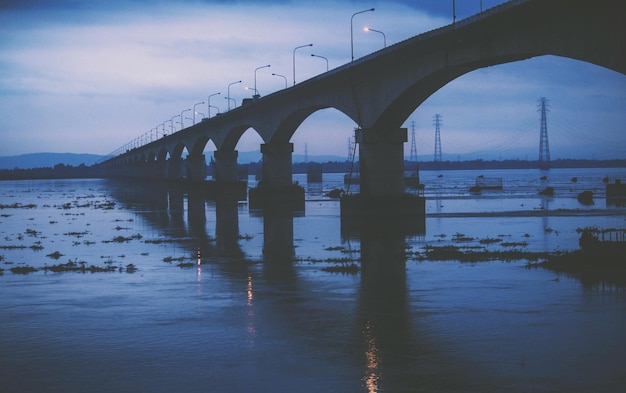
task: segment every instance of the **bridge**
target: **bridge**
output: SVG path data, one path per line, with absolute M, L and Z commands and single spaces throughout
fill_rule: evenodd
M 263 199 L 290 194 L 294 187 L 292 180 L 292 137 L 306 118 L 320 109 L 333 108 L 343 113 L 356 123 L 355 138 L 359 148 L 360 170 L 360 197 L 371 206 L 405 201 L 403 144 L 407 141 L 407 130 L 401 126 L 415 109 L 436 91 L 454 79 L 477 69 L 547 55 L 561 56 L 591 63 L 626 74 L 626 30 L 620 0 L 513 0 L 447 26 L 408 39 L 288 88 L 263 97 L 248 98 L 242 106 L 141 146 L 118 152 L 115 156 L 100 164 L 104 176 L 172 180 L 185 178 L 187 182 L 202 182 L 206 176 L 206 158 L 203 153 L 208 141 L 214 142 L 215 184 L 225 186 L 237 183 L 237 142 L 250 127 L 264 140 L 260 147 L 263 162 L 262 179 L 255 193 Z M 409 208 L 423 215 L 423 203 L 408 200 Z M 186 158 L 181 157 L 186 147 L 188 154 Z

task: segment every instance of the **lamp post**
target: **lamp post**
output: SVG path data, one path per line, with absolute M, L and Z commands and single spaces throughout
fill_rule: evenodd
M 210 100 L 212 96 L 218 95 L 222 94 L 219 92 L 217 93 L 211 94 L 209 95 L 207 100 L 208 110 L 208 118 L 210 118 L 210 109 L 211 107 Z M 219 114 L 219 111 L 218 112 Z
M 255 96 L 259 96 L 258 91 L 254 88 L 247 86 L 244 88 L 247 90 L 253 90 L 254 92 L 253 99 Z
M 324 59 L 326 61 L 327 71 L 329 70 L 328 59 L 326 57 L 314 54 L 311 54 L 312 57 L 316 57 Z
M 193 105 L 193 125 L 197 124 L 196 123 L 195 119 L 196 111 L 196 106 L 198 105 L 202 105 L 206 102 L 199 102 L 201 103 L 197 103 Z
M 165 125 L 166 121 L 167 123 L 167 120 L 161 124 L 162 128 L 162 137 L 165 137 L 166 136 Z
M 184 112 L 191 111 L 191 109 L 186 109 L 181 112 L 180 117 L 181 130 L 184 129 L 183 118 L 184 120 L 183 114 Z
M 369 27 L 364 27 L 364 31 L 366 32 L 373 31 L 371 32 L 376 32 L 382 35 L 384 40 L 384 48 L 386 48 L 386 37 L 385 33 L 379 30 L 373 29 Z
M 296 50 L 302 48 L 307 47 L 311 47 L 314 45 L 312 44 L 309 44 L 305 45 L 299 46 L 293 49 L 293 82 L 294 86 L 296 84 L 295 73 L 295 68 L 296 70 L 295 63 L 295 54 Z
M 175 115 L 177 116 L 173 116 L 170 120 L 171 133 L 173 133 L 174 132 L 173 119 L 180 116 L 181 115 Z
M 452 4 L 453 6 L 453 24 L 457 23 L 456 22 L 456 9 L 455 0 L 453 0 Z
M 351 20 L 351 56 L 352 62 L 354 59 L 354 53 L 353 46 L 354 48 L 353 41 L 353 19 L 355 15 L 367 12 L 371 12 L 376 10 L 374 8 L 370 8 L 372 9 L 369 9 L 357 12 L 352 15 Z
M 230 86 L 234 84 L 241 83 L 242 81 L 240 80 L 238 81 L 232 82 L 229 84 L 228 85 L 227 94 L 228 94 L 226 98 L 228 99 L 228 110 L 230 110 Z M 236 104 L 235 105 L 236 107 Z
M 230 102 L 231 100 L 234 101 L 234 105 L 236 108 L 236 100 L 232 98 L 228 97 L 223 97 L 228 100 L 229 111 L 230 109 Z
M 279 77 L 284 78 L 285 82 L 285 88 L 287 88 L 287 84 L 288 84 L 286 76 L 280 74 L 272 73 L 273 76 L 275 76 Z
M 269 64 L 267 65 L 266 65 L 255 68 L 254 75 L 254 89 L 257 95 L 259 95 L 257 88 L 257 85 L 256 80 L 257 82 L 256 76 L 256 72 L 260 69 L 264 68 L 268 68 L 272 66 Z

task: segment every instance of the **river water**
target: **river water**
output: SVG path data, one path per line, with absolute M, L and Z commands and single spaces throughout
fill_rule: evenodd
M 452 246 L 484 251 L 518 250 L 529 253 L 575 250 L 582 227 L 626 228 L 626 209 L 606 202 L 602 178 L 626 180 L 626 169 L 491 170 L 487 171 L 422 171 L 428 217 L 404 230 L 389 222 L 353 226 L 341 224 L 338 202 L 323 195 L 332 188 L 344 187 L 341 174 L 324 174 L 323 184 L 307 184 L 304 175 L 293 175 L 308 190 L 304 213 L 249 211 L 246 201 L 211 201 L 162 186 L 141 187 L 105 180 L 64 180 L 0 182 L 0 392 L 470 392 L 620 392 L 626 384 L 626 290 L 609 283 L 595 283 L 540 268 L 527 268 L 527 258 L 476 262 L 430 260 L 424 252 L 427 247 Z M 472 194 L 467 191 L 478 176 L 503 178 L 503 190 Z M 594 191 L 594 205 L 580 205 L 575 196 L 584 190 Z M 556 189 L 553 198 L 537 195 L 547 185 Z

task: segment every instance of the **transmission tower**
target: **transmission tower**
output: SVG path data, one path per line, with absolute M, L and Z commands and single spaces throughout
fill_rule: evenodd
M 411 121 L 411 139 L 410 156 L 409 161 L 412 162 L 417 162 L 417 151 L 416 146 L 415 125 L 415 121 Z
M 435 132 L 435 140 L 434 157 L 434 161 L 437 162 L 441 162 L 442 160 L 442 154 L 440 134 L 440 127 L 442 123 L 442 116 L 439 114 L 435 114 L 434 118 Z
M 540 130 L 539 161 L 540 167 L 548 169 L 550 162 L 550 155 L 548 139 L 548 132 L 547 127 L 546 112 L 550 111 L 547 109 L 548 103 L 547 105 L 548 100 L 544 96 L 539 100 L 538 111 L 541 113 Z

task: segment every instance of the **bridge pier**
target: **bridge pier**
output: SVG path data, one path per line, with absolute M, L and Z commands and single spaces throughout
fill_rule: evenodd
M 292 177 L 292 161 L 293 143 L 271 143 L 261 145 L 261 151 L 263 159 L 262 172 L 262 179 L 256 188 L 250 189 L 249 200 L 250 208 L 260 208 L 269 205 L 285 205 L 290 206 L 295 210 L 304 210 L 304 190 L 300 185 L 293 184 Z
M 360 194 L 345 195 L 341 200 L 341 217 L 349 219 L 368 219 L 372 217 L 408 217 L 425 216 L 425 203 L 424 198 L 411 194 L 404 193 L 404 152 L 403 145 L 407 140 L 407 128 L 402 128 L 391 130 L 370 129 L 355 129 L 355 140 L 359 145 L 360 181 Z
M 178 157 L 171 157 L 167 162 L 167 180 L 181 180 L 183 177 L 183 162 L 182 158 Z
M 205 156 L 202 154 L 196 156 L 190 155 L 186 158 L 187 176 L 187 180 L 191 182 L 200 182 L 204 180 L 206 176 L 206 165 Z
M 216 150 L 214 153 L 214 181 L 207 181 L 208 193 L 208 197 L 214 200 L 225 199 L 230 200 L 234 198 L 234 200 L 246 200 L 246 194 L 247 182 L 238 180 L 237 165 L 238 151 L 234 150 Z

